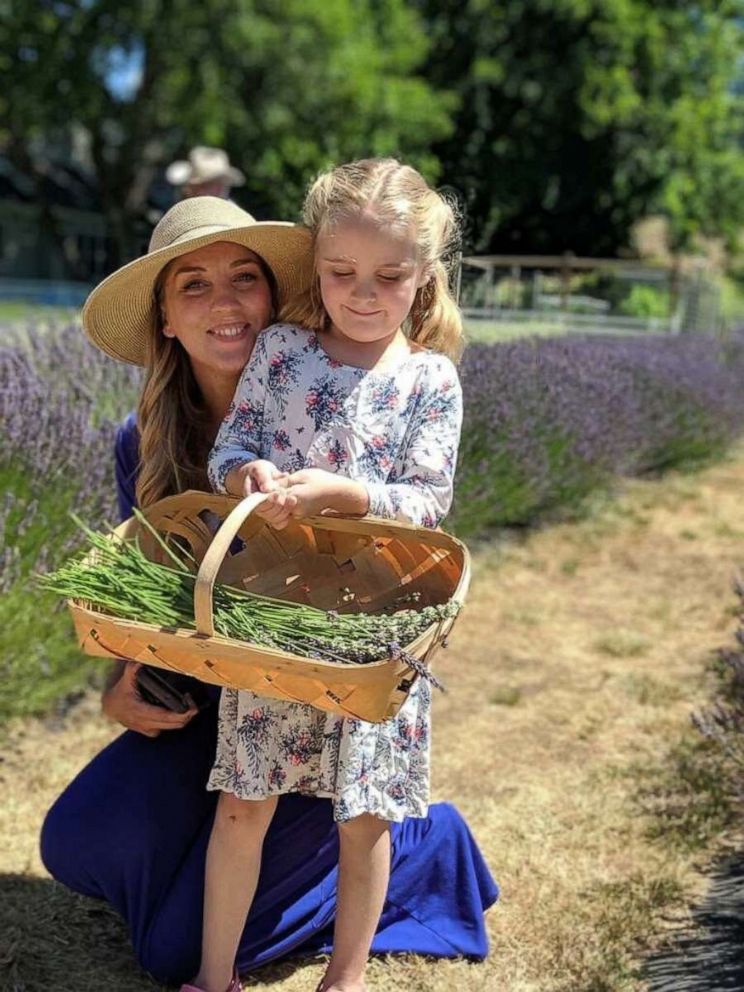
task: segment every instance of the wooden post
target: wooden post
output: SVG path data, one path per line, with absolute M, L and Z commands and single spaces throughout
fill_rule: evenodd
M 519 310 L 520 296 L 519 290 L 521 275 L 521 266 L 517 265 L 512 265 L 510 273 L 512 283 L 510 293 L 510 298 L 511 308 L 515 310 Z
M 678 333 L 681 329 L 681 322 L 678 318 L 678 314 L 680 291 L 680 262 L 678 256 L 674 254 L 672 264 L 669 270 L 669 328 L 671 333 Z
M 455 267 L 453 291 L 455 302 L 459 307 L 462 285 L 462 251 L 458 251 L 455 260 Z
M 490 309 L 490 317 L 493 319 L 496 315 L 496 304 L 494 288 L 494 265 L 489 263 L 488 265 L 486 279 L 486 301 Z
M 568 307 L 568 299 L 570 295 L 570 285 L 572 270 L 572 260 L 574 256 L 572 252 L 564 252 L 562 256 L 561 267 L 560 271 L 561 287 L 560 293 L 561 297 L 561 310 L 565 312 Z

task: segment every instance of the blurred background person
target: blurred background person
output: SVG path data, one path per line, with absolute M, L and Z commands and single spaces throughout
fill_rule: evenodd
M 169 183 L 179 188 L 181 198 L 206 195 L 229 199 L 233 187 L 245 185 L 245 175 L 231 164 L 225 150 L 196 145 L 188 154 L 188 159 L 175 161 L 166 168 L 166 177 Z

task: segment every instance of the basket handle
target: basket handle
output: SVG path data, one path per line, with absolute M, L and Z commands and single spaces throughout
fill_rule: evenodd
M 247 518 L 268 496 L 264 493 L 252 493 L 240 501 L 231 511 L 215 534 L 199 567 L 195 582 L 194 593 L 194 613 L 197 632 L 210 637 L 214 636 L 213 599 L 213 590 L 217 574 L 225 556 L 231 545 L 240 527 Z

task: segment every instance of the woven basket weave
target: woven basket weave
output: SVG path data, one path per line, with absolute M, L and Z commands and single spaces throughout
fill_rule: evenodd
M 445 533 L 377 518 L 313 517 L 275 531 L 252 511 L 266 498 L 258 493 L 240 501 L 224 496 L 192 491 L 161 500 L 146 509 L 144 516 L 174 550 L 185 548 L 199 564 L 194 595 L 196 630 L 176 629 L 112 617 L 79 600 L 68 600 L 80 646 L 90 655 L 123 658 L 192 675 L 201 681 L 307 705 L 376 723 L 394 716 L 418 675 L 403 658 L 348 665 L 303 657 L 214 634 L 211 594 L 216 581 L 261 594 L 338 612 L 380 612 L 412 593 L 419 593 L 417 607 L 464 601 L 470 574 L 469 553 L 463 544 Z M 403 649 L 428 665 L 434 651 L 448 635 L 454 620 L 450 618 L 433 625 Z M 116 537 L 137 538 L 144 554 L 152 560 L 167 564 L 167 554 L 134 516 L 115 529 Z

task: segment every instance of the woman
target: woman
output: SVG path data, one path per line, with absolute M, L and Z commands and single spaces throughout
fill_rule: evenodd
M 119 432 L 115 448 L 120 512 L 188 488 L 206 489 L 206 457 L 256 338 L 290 296 L 309 283 L 312 264 L 308 232 L 291 224 L 260 223 L 229 201 L 200 196 L 178 203 L 163 217 L 153 233 L 148 253 L 114 273 L 91 294 L 82 317 L 91 341 L 117 359 L 145 365 L 147 371 L 136 420 L 130 416 Z M 215 751 L 217 706 L 176 714 L 143 701 L 137 689 L 137 664 L 120 662 L 103 694 L 103 712 L 129 729 L 84 768 L 48 813 L 41 836 L 42 859 L 53 876 L 76 891 L 108 900 L 125 918 L 139 964 L 162 982 L 181 983 L 199 970 L 204 862 L 217 796 L 205 790 Z M 395 824 L 389 895 L 371 950 L 482 958 L 488 950 L 482 915 L 499 893 L 462 818 L 452 806 L 432 805 L 428 817 Z M 266 838 L 258 888 L 236 960 L 241 972 L 290 953 L 329 951 L 334 920 L 338 843 L 330 801 L 293 794 L 282 797 Z

